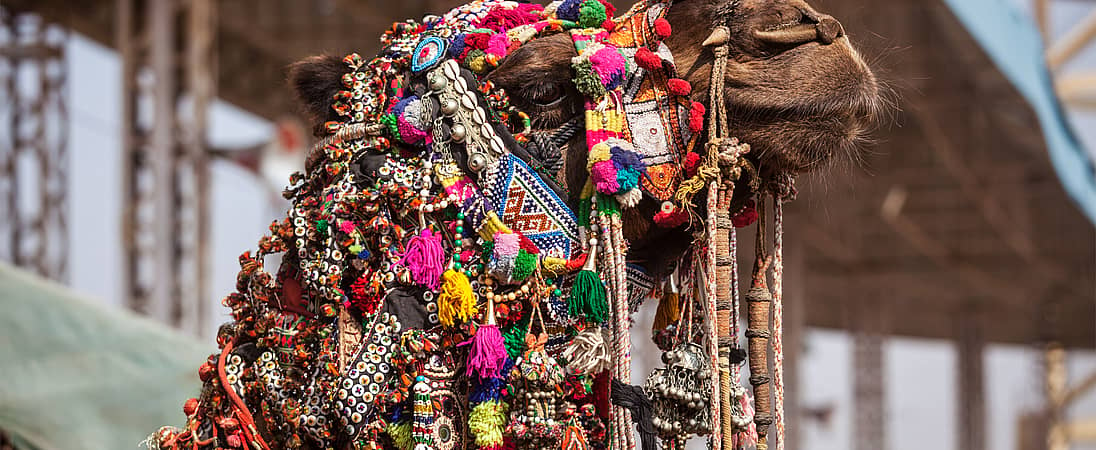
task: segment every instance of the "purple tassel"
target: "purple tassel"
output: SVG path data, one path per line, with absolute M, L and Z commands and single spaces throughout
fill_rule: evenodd
M 466 375 L 471 376 L 474 372 L 481 379 L 502 377 L 500 373 L 506 362 L 507 356 L 502 335 L 497 326 L 493 324 L 480 325 L 472 340 Z
M 424 229 L 419 236 L 414 236 L 407 242 L 405 251 L 398 264 L 408 269 L 414 282 L 432 290 L 437 290 L 441 284 L 440 279 L 444 271 L 445 256 L 440 234 L 436 234 L 428 229 Z

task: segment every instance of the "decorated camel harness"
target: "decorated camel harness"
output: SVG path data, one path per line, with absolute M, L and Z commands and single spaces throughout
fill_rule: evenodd
M 234 318 L 218 332 L 219 351 L 199 368 L 203 392 L 185 403 L 186 426 L 161 428 L 150 440 L 151 447 L 167 449 L 267 449 L 290 448 L 432 450 L 465 449 L 681 449 L 690 437 L 707 437 L 711 449 L 766 448 L 770 424 L 783 433 L 780 331 L 781 203 L 793 195 L 788 180 L 763 180 L 744 156 L 750 148 L 732 137 L 722 96 L 728 32 L 718 27 L 704 44 L 715 56 L 708 107 L 688 100 L 692 86 L 675 75 L 673 56 L 662 42 L 672 32 L 664 16 L 670 2 L 640 3 L 616 20 L 607 1 L 567 0 L 546 6 L 492 0 L 469 3 L 440 16 L 398 23 L 383 37 L 384 50 L 371 61 L 350 54 L 333 107 L 342 120 L 325 123 L 325 135 L 311 152 L 306 173 L 295 174 L 286 193 L 293 206 L 259 243 L 258 253 L 241 255 L 236 292 L 223 299 Z M 542 36 L 568 33 L 578 54 L 572 61 L 574 85 L 586 106 L 576 119 L 548 133 L 532 132 L 531 121 L 486 76 L 517 48 Z M 693 245 L 665 276 L 655 279 L 629 261 L 623 213 L 646 196 L 662 205 L 652 222 L 692 234 Z M 653 334 L 663 362 L 641 385 L 631 385 L 632 315 L 646 297 L 659 299 Z M 746 297 L 748 328 L 740 330 L 735 228 L 758 222 L 757 261 Z M 560 179 L 567 150 L 584 143 L 587 181 L 574 208 Z M 766 255 L 765 207 L 770 198 L 775 210 L 773 255 Z M 731 195 L 747 189 L 757 202 L 732 212 Z M 741 363 L 747 359 L 753 395 L 742 385 Z M 264 259 L 281 254 L 276 273 L 264 271 Z

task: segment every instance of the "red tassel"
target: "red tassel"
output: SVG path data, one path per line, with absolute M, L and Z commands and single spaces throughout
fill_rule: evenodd
M 662 68 L 662 58 L 645 47 L 640 47 L 635 54 L 635 60 L 639 66 L 647 70 L 657 70 Z
M 688 96 L 691 92 L 692 87 L 688 82 L 682 79 L 672 78 L 667 81 L 667 85 L 671 93 L 675 95 L 682 96 Z
M 654 28 L 655 34 L 661 38 L 661 39 L 665 39 L 671 35 L 672 29 L 670 23 L 664 18 L 660 18 L 655 20 L 654 24 Z
M 185 403 L 183 409 L 184 414 L 188 417 L 192 416 L 197 411 L 198 405 L 198 400 L 195 398 L 189 398 Z
M 689 119 L 689 127 L 692 132 L 698 133 L 704 129 L 704 117 L 706 110 L 702 104 L 698 102 L 693 102 L 690 112 Z
M 671 211 L 661 211 L 654 216 L 655 223 L 661 227 L 668 228 L 678 227 L 688 221 L 688 215 L 684 212 L 676 208 Z
M 740 228 L 748 226 L 754 223 L 758 218 L 758 214 L 755 207 L 755 203 L 753 200 L 749 200 L 740 212 L 738 212 L 732 219 L 732 223 L 736 228 Z

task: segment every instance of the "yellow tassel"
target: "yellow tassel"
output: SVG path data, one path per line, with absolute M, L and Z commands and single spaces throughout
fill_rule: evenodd
M 481 237 L 486 240 L 491 241 L 494 239 L 495 234 L 499 232 L 506 233 L 513 233 L 501 220 L 494 211 L 490 211 L 485 214 L 484 221 L 478 232 Z
M 462 272 L 449 269 L 443 275 L 443 284 L 438 297 L 439 319 L 443 325 L 452 326 L 458 321 L 465 322 L 476 314 L 476 301 L 469 281 L 466 275 Z
M 678 293 L 666 292 L 662 297 L 658 305 L 652 329 L 657 332 L 657 331 L 665 329 L 670 325 L 680 320 L 680 297 Z
M 566 265 L 568 261 L 567 259 L 551 257 L 544 257 L 541 261 L 541 268 L 552 275 L 561 275 L 568 272 Z

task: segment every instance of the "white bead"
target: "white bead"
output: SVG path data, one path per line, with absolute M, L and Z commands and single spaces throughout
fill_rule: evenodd
M 424 208 L 425 211 L 429 213 L 434 211 L 434 206 L 431 204 L 427 204 Z
M 598 243 L 598 239 L 594 238 L 592 238 L 587 242 L 592 246 L 596 246 Z
M 440 208 L 442 208 L 443 209 L 448 207 L 449 203 L 447 200 L 442 200 L 439 204 Z

